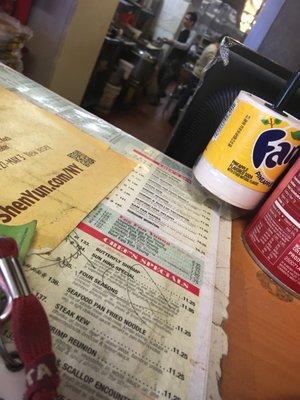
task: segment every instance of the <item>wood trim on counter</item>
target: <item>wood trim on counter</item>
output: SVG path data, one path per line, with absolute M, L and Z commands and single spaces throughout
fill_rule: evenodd
M 241 235 L 246 224 L 245 220 L 235 220 L 232 227 L 232 246 L 230 280 L 230 300 L 228 310 L 229 315 L 228 320 L 224 322 L 224 328 L 228 336 L 229 346 L 228 355 L 222 359 L 222 376 L 220 384 L 222 400 L 300 400 L 300 301 L 288 293 L 270 279 L 254 262 L 242 242 Z

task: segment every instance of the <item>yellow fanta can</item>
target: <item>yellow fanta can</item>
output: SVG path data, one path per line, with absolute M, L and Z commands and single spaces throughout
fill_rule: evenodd
M 275 181 L 292 161 L 298 156 L 300 140 L 300 121 L 287 113 L 278 113 L 269 106 L 264 100 L 246 92 L 241 91 L 200 158 L 194 167 L 193 171 L 196 178 L 207 190 L 228 203 L 243 209 L 253 209 L 270 189 Z

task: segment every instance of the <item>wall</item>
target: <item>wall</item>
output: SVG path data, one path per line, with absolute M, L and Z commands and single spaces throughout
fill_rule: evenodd
M 259 53 L 273 60 L 292 71 L 300 68 L 300 52 L 298 27 L 300 20 L 300 0 L 268 0 L 258 17 L 257 22 L 246 39 L 245 44 Z
M 34 30 L 35 38 L 28 46 L 31 55 L 27 71 L 28 76 L 75 103 L 80 104 L 107 31 L 117 6 L 118 0 L 66 0 L 35 0 L 28 25 Z
M 114 13 L 118 4 L 118 0 L 88 0 L 79 0 L 71 23 L 68 30 L 63 44 L 60 49 L 60 53 L 56 62 L 57 65 L 50 84 L 50 88 L 65 97 L 77 103 L 81 101 L 108 29 Z
M 72 17 L 76 4 L 73 0 L 62 0 L 58 1 L 36 0 L 33 4 L 28 24 L 34 33 L 33 38 L 29 41 L 27 45 L 29 52 L 25 59 L 25 74 L 34 80 L 45 86 L 49 86 L 55 65 L 55 61 L 64 32 Z

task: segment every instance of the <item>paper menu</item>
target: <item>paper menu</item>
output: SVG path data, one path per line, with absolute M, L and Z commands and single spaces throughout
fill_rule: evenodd
M 58 276 L 52 277 L 53 267 L 43 268 L 49 261 L 30 266 L 33 275 L 40 272 L 48 274 L 35 285 L 37 294 L 49 310 L 54 345 L 59 362 L 62 381 L 59 394 L 73 400 L 81 399 L 88 393 L 90 398 L 105 399 L 117 395 L 136 400 L 165 398 L 186 399 L 193 351 L 195 326 L 197 322 L 195 315 L 199 309 L 199 297 L 193 295 L 181 287 L 121 253 L 110 249 L 80 229 L 74 232 L 65 244 L 56 250 L 52 256 L 71 258 L 69 267 L 63 268 Z M 42 282 L 50 279 L 53 283 L 45 287 Z M 59 253 L 60 248 L 64 253 Z M 88 260 L 84 257 L 88 254 Z
M 38 222 L 37 233 L 33 246 L 35 250 L 47 250 L 55 248 L 77 224 L 115 187 L 122 181 L 134 167 L 135 163 L 110 149 L 109 145 L 88 135 L 66 121 L 30 103 L 19 96 L 0 87 L 0 182 L 2 190 L 0 208 L 0 222 L 6 224 L 12 224 L 16 225 L 26 223 L 35 218 Z

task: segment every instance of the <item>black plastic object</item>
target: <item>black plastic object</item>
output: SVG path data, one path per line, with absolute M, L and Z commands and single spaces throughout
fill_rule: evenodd
M 240 90 L 245 90 L 273 104 L 279 93 L 286 87 L 286 82 L 291 78 L 292 73 L 279 65 L 247 48 L 236 41 L 232 46 L 228 47 L 228 64 L 224 64 L 223 60 L 219 59 L 206 73 L 204 82 L 200 85 L 181 119 L 174 130 L 172 139 L 165 152 L 170 157 L 188 166 L 192 167 L 207 145 Z M 285 110 L 295 117 L 300 119 L 300 91 L 299 89 L 286 99 Z

